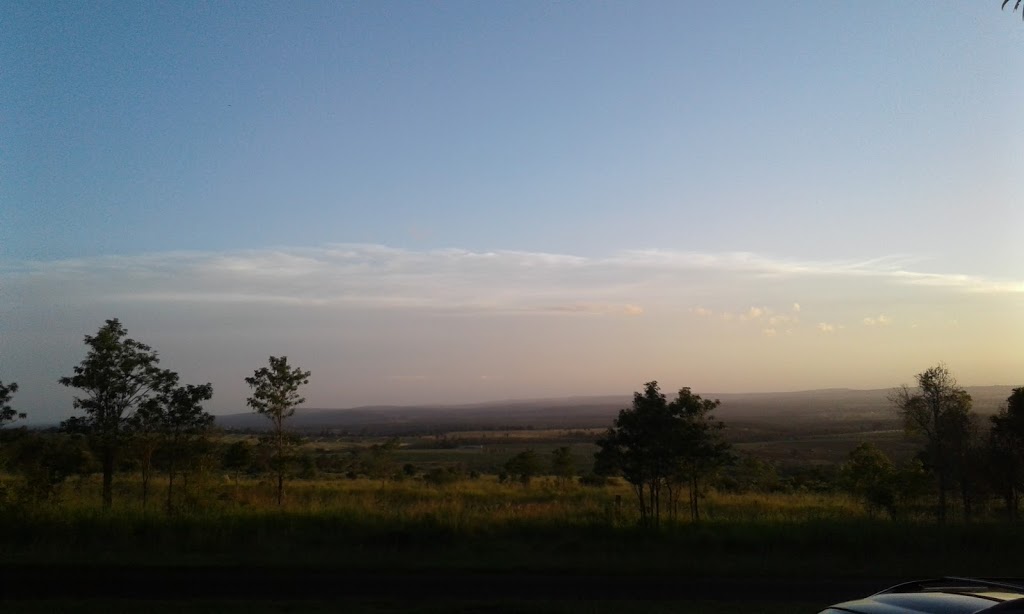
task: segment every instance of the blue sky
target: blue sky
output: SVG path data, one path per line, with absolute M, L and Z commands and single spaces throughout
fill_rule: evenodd
M 20 382 L 19 402 L 38 415 L 66 415 L 70 393 L 54 385 L 82 356 L 81 338 L 112 316 L 162 352 L 167 366 L 214 385 L 217 411 L 244 410 L 244 378 L 269 354 L 287 353 L 314 373 L 309 402 L 325 407 L 377 402 L 451 402 L 522 396 L 628 392 L 649 379 L 710 391 L 893 386 L 942 359 L 968 383 L 1020 383 L 1024 296 L 1024 181 L 1024 25 L 995 2 L 897 2 L 700 3 L 696 2 L 8 3 L 0 43 L 0 380 Z

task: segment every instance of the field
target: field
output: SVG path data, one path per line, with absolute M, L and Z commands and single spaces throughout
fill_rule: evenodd
M 869 511 L 831 482 L 852 448 L 868 440 L 898 462 L 911 458 L 919 443 L 907 440 L 891 417 L 870 415 L 846 419 L 740 420 L 727 431 L 737 453 L 775 471 L 771 486 L 750 487 L 733 467 L 706 494 L 700 523 L 679 516 L 656 529 L 641 529 L 632 489 L 619 478 L 601 486 L 540 476 L 527 485 L 498 479 L 509 457 L 530 449 L 545 459 L 558 447 L 569 447 L 578 475 L 589 473 L 601 426 L 454 429 L 394 437 L 386 433 L 343 434 L 309 431 L 297 452 L 329 468 L 289 477 L 284 506 L 277 507 L 271 474 L 200 467 L 179 484 L 173 514 L 166 513 L 160 496 L 167 483 L 159 474 L 151 480 L 151 502 L 143 508 L 139 473 L 129 468 L 116 475 L 113 509 L 101 510 L 99 475 L 64 478 L 48 501 L 0 507 L 0 570 L 9 581 L 5 608 L 14 611 L 107 611 L 112 603 L 119 611 L 333 612 L 341 602 L 351 612 L 610 612 L 748 612 L 813 612 L 828 603 L 865 594 L 908 578 L 943 575 L 1024 576 L 1024 529 L 1004 522 L 993 499 L 979 504 L 975 522 L 936 523 L 927 500 L 896 520 Z M 330 467 L 387 443 L 386 470 L 374 479 Z M 454 469 L 457 478 L 443 484 L 428 481 L 432 470 Z M 253 434 L 227 433 L 219 445 L 256 440 Z M 0 483 L 14 493 L 19 478 L 0 474 Z

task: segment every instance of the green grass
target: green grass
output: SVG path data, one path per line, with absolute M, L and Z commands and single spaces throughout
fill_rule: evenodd
M 680 573 L 709 576 L 827 576 L 1024 575 L 1024 528 L 993 521 L 938 526 L 923 516 L 901 522 L 868 518 L 858 504 L 843 496 L 806 494 L 711 494 L 705 504 L 706 520 L 696 525 L 688 521 L 668 522 L 657 531 L 639 529 L 631 491 L 622 483 L 606 488 L 590 488 L 542 480 L 528 487 L 498 483 L 493 477 L 462 481 L 447 487 L 432 487 L 414 479 L 401 482 L 334 479 L 289 482 L 285 508 L 274 506 L 272 484 L 255 480 L 192 479 L 173 516 L 163 512 L 159 480 L 153 487 L 157 495 L 147 511 L 140 507 L 137 482 L 119 475 L 113 510 L 99 509 L 99 483 L 94 479 L 64 484 L 59 503 L 0 509 L 0 564 L 219 565 L 310 566 L 340 569 L 408 571 L 443 570 L 632 573 Z

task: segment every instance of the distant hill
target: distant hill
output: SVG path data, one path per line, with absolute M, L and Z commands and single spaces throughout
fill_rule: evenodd
M 346 409 L 300 408 L 288 422 L 291 428 L 307 432 L 327 430 L 357 434 L 392 435 L 461 430 L 506 430 L 557 428 L 575 429 L 609 426 L 619 410 L 628 406 L 633 398 L 629 396 L 603 396 L 503 401 L 460 405 L 396 406 L 369 406 Z M 781 420 L 808 422 L 860 420 L 893 420 L 895 415 L 888 399 L 891 389 L 862 390 L 840 389 L 826 389 L 797 392 L 702 394 L 704 398 L 717 398 L 723 403 L 715 414 L 723 421 L 776 422 Z M 994 414 L 1012 391 L 1012 386 L 967 387 L 974 400 L 974 410 L 981 414 Z M 235 430 L 265 430 L 270 424 L 264 417 L 251 413 L 217 416 L 217 424 L 223 428 Z

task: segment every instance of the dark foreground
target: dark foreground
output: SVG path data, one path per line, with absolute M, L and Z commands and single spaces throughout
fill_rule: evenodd
M 3 585 L 0 609 L 7 611 L 44 611 L 48 605 L 69 611 L 68 604 L 92 603 L 107 608 L 113 603 L 149 602 L 149 611 L 381 611 L 475 611 L 488 612 L 523 611 L 607 611 L 598 604 L 610 602 L 629 603 L 628 611 L 679 611 L 736 612 L 785 611 L 786 604 L 823 605 L 872 593 L 897 581 L 892 579 L 724 578 L 693 578 L 662 575 L 601 575 L 501 573 L 358 573 L 297 568 L 187 567 L 104 567 L 6 566 L 0 569 Z M 144 611 L 129 607 L 114 607 L 123 611 Z M 652 608 L 637 608 L 637 603 L 650 603 Z M 199 608 L 182 608 L 187 604 L 207 605 Z

